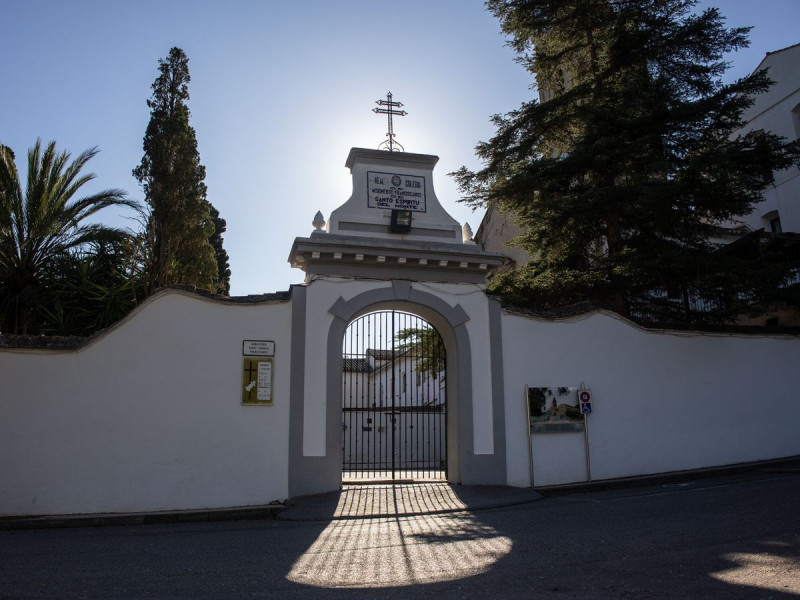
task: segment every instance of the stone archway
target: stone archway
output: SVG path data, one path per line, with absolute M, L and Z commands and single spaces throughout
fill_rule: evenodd
M 289 496 L 323 492 L 338 489 L 341 483 L 342 458 L 341 454 L 342 356 L 342 342 L 347 325 L 354 319 L 372 310 L 396 308 L 418 314 L 432 324 L 441 335 L 447 352 L 447 370 L 450 375 L 447 392 L 448 410 L 448 480 L 453 483 L 461 482 L 461 470 L 469 467 L 473 458 L 472 411 L 467 409 L 472 403 L 469 367 L 471 356 L 469 336 L 465 324 L 470 318 L 460 305 L 452 306 L 437 296 L 414 288 L 410 281 L 392 280 L 391 285 L 365 291 L 347 300 L 340 296 L 327 311 L 333 316 L 327 337 L 327 361 L 325 377 L 325 456 L 304 456 L 302 449 L 303 422 L 302 403 L 302 343 L 293 348 L 293 393 L 290 432 Z M 293 335 L 305 336 L 305 287 L 295 298 L 301 306 L 293 318 Z
M 330 319 L 326 337 L 318 338 L 324 346 L 324 385 L 317 386 L 323 397 L 316 403 L 324 412 L 318 417 L 325 440 L 318 446 L 322 451 L 312 455 L 304 455 L 304 402 L 307 392 L 303 387 L 305 349 L 302 342 L 292 346 L 292 393 L 290 417 L 289 487 L 290 496 L 327 492 L 340 488 L 342 467 L 341 441 L 342 437 L 341 409 L 342 403 L 342 343 L 347 326 L 354 319 L 370 311 L 393 308 L 414 313 L 429 321 L 441 335 L 447 354 L 447 402 L 448 406 L 447 429 L 448 482 L 452 483 L 475 484 L 506 484 L 505 411 L 502 378 L 502 357 L 500 337 L 500 304 L 489 300 L 488 309 L 489 338 L 480 340 L 490 347 L 491 359 L 485 366 L 492 388 L 488 397 L 480 398 L 484 406 L 490 405 L 489 419 L 476 425 L 489 430 L 491 445 L 488 451 L 485 445 L 476 451 L 475 440 L 487 438 L 475 430 L 474 415 L 472 346 L 468 329 L 469 315 L 460 304 L 451 305 L 439 296 L 414 286 L 410 280 L 390 280 L 390 284 L 372 288 L 345 299 L 346 292 L 327 305 Z M 298 310 L 293 309 L 293 338 L 305 339 L 305 287 L 297 294 Z

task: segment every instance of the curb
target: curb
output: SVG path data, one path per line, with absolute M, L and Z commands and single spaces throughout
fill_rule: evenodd
M 791 468 L 800 469 L 800 455 L 786 458 L 736 464 L 718 467 L 711 467 L 689 470 L 638 476 L 592 481 L 546 486 L 535 486 L 534 489 L 546 497 L 576 493 L 580 493 L 664 484 L 746 473 L 751 473 L 770 468 Z
M 398 510 L 371 512 L 358 500 L 339 511 L 342 491 L 294 498 L 287 502 L 287 509 L 278 516 L 278 520 L 300 522 L 326 522 L 356 520 L 397 518 L 410 518 L 424 516 L 438 516 L 503 508 L 527 504 L 543 499 L 542 494 L 531 488 L 516 488 L 508 486 L 469 486 L 451 485 L 461 505 L 449 505 L 440 503 L 434 498 L 410 509 L 405 506 Z M 357 490 L 364 490 L 370 488 L 372 483 L 361 486 L 352 486 Z M 420 484 L 388 484 L 392 487 Z
M 0 517 L 0 531 L 14 530 L 47 529 L 81 527 L 121 526 L 202 522 L 276 519 L 278 514 L 287 508 L 282 503 L 261 506 L 177 511 L 168 511 L 133 513 L 85 514 L 7 517 Z

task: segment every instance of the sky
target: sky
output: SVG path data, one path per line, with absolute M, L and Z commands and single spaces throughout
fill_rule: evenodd
M 97 178 L 84 188 L 85 195 L 105 188 L 123 188 L 133 200 L 145 200 L 131 172 L 141 161 L 143 136 L 150 116 L 146 105 L 159 63 L 175 45 L 189 55 L 191 124 L 196 131 L 201 162 L 205 165 L 209 199 L 228 223 L 223 244 L 230 257 L 232 296 L 282 291 L 303 280 L 304 272 L 290 267 L 287 260 L 294 237 L 308 237 L 317 210 L 326 217 L 350 197 L 352 180 L 344 164 L 351 147 L 377 148 L 386 137 L 386 118 L 371 111 L 390 90 L 408 114 L 394 121 L 395 138 L 407 151 L 440 156 L 433 182 L 438 199 L 456 220 L 477 229 L 483 214 L 457 202 L 460 193 L 448 174 L 464 165 L 474 170 L 482 166 L 474 153 L 475 144 L 492 136 L 491 115 L 510 111 L 535 96 L 530 75 L 516 63 L 495 19 L 478 0 L 407 0 L 392 2 L 353 0 L 0 0 L 3 34 L 0 38 L 0 142 L 14 149 L 24 178 L 24 156 L 38 137 L 76 155 L 87 148 L 98 146 L 100 153 L 86 166 Z M 766 53 L 799 43 L 800 0 L 702 0 L 698 7 L 718 6 L 730 27 L 752 26 L 751 47 L 726 58 L 732 63 L 726 80 L 751 73 Z M 101 212 L 98 220 L 113 226 L 137 228 L 129 213 Z

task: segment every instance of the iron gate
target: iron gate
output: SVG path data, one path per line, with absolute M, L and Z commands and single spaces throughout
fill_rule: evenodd
M 343 481 L 370 479 L 446 479 L 446 363 L 444 346 L 438 332 L 425 320 L 415 315 L 399 311 L 381 311 L 367 314 L 353 321 L 346 330 L 343 346 L 343 446 Z

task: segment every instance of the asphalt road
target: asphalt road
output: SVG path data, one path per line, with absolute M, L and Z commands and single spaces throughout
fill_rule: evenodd
M 657 486 L 556 496 L 515 507 L 431 516 L 301 522 L 261 521 L 17 531 L 0 531 L 0 598 L 342 598 L 625 599 L 795 599 L 800 598 L 800 469 L 788 467 L 767 469 L 750 474 Z

